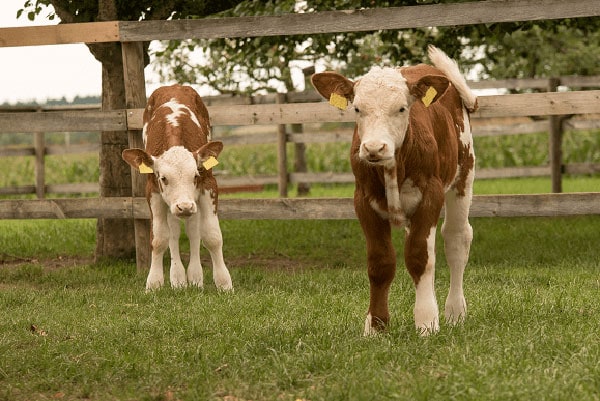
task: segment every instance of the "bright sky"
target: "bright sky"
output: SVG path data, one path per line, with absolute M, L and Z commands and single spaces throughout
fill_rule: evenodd
M 36 100 L 42 102 L 49 98 L 55 99 L 65 97 L 70 100 L 77 95 L 101 95 L 101 64 L 93 57 L 84 44 L 65 45 L 0 48 L 0 103 Z M 47 20 L 45 12 L 33 22 L 29 21 L 26 16 L 16 17 L 17 10 L 23 7 L 25 0 L 0 0 L 0 27 L 6 27 L 56 24 L 57 20 L 51 21 Z
M 101 65 L 92 55 L 85 44 L 71 44 L 69 45 L 56 45 L 0 48 L 0 104 L 32 101 L 43 102 L 48 99 L 60 99 L 64 96 L 70 101 L 76 96 L 101 96 Z M 17 10 L 21 9 L 26 0 L 0 0 L 0 27 L 47 25 L 58 24 L 57 20 L 51 21 L 47 19 L 48 9 L 44 9 L 34 22 L 29 21 L 25 14 L 16 19 Z M 152 66 L 148 66 L 145 71 L 146 79 L 146 87 L 148 94 L 161 85 L 158 76 L 152 71 Z M 299 65 L 291 70 L 295 80 L 303 87 L 302 65 Z M 197 87 L 193 85 L 203 96 L 215 92 L 207 88 Z

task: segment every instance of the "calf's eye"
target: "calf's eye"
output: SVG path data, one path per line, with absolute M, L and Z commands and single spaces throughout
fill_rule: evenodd
M 405 107 L 401 107 L 399 110 L 400 113 L 402 113 L 406 110 Z
M 168 183 L 167 177 L 163 176 L 161 176 L 160 179 L 163 184 L 167 185 Z
M 360 111 L 358 107 L 355 107 L 354 109 L 356 113 L 359 113 Z

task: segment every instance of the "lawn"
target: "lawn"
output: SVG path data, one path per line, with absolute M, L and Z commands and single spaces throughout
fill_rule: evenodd
M 224 251 L 235 284 L 234 294 L 219 294 L 210 280 L 210 260 L 205 260 L 205 289 L 144 291 L 145 275 L 136 273 L 134 262 L 82 263 L 94 252 L 94 222 L 90 220 L 54 221 L 0 221 L 0 248 L 6 261 L 0 269 L 0 400 L 370 400 L 389 399 L 412 400 L 597 400 L 600 396 L 600 337 L 598 326 L 600 280 L 597 247 L 600 216 L 569 218 L 472 219 L 476 235 L 464 284 L 470 313 L 465 325 L 453 329 L 443 324 L 439 334 L 423 339 L 415 333 L 412 318 L 414 289 L 401 265 L 391 293 L 392 323 L 387 333 L 370 339 L 361 336 L 368 299 L 368 283 L 364 266 L 364 246 L 357 221 L 223 221 Z M 449 278 L 443 254 L 439 248 L 437 276 L 438 303 L 443 306 Z M 394 234 L 401 254 L 402 233 Z
M 464 325 L 452 328 L 443 324 L 439 333 L 424 339 L 417 335 L 413 321 L 414 288 L 401 263 L 403 233 L 394 232 L 400 262 L 390 299 L 392 319 L 388 332 L 372 338 L 361 337 L 368 298 L 364 240 L 357 221 L 314 221 L 222 220 L 225 259 L 236 287 L 233 294 L 217 293 L 211 278 L 210 261 L 203 250 L 206 289 L 144 291 L 145 274 L 136 272 L 135 261 L 94 262 L 95 220 L 0 220 L 0 400 L 218 400 L 222 401 L 299 400 L 600 400 L 600 333 L 598 329 L 600 274 L 598 246 L 600 215 L 568 218 L 472 218 L 475 236 L 464 282 L 470 312 Z M 502 146 L 494 139 L 481 139 L 478 149 L 478 168 L 545 163 L 546 136 L 534 135 L 515 152 L 513 141 Z M 257 146 L 254 153 L 247 148 L 223 155 L 222 164 L 232 175 L 273 173 L 274 155 Z M 86 157 L 76 160 L 48 159 L 48 182 L 97 181 L 97 158 Z M 475 194 L 508 194 L 550 192 L 549 178 L 524 178 L 505 180 L 477 180 Z M 347 171 L 347 145 L 337 144 L 308 155 L 310 171 Z M 28 185 L 34 176 L 28 162 L 4 157 L 0 162 L 9 172 L 0 185 Z M 567 162 L 597 162 L 596 132 L 582 143 L 564 149 Z M 564 177 L 564 192 L 599 191 L 600 176 Z M 438 245 L 436 286 L 439 306 L 443 307 L 449 279 L 442 247 Z M 353 185 L 312 185 L 311 196 L 351 196 Z M 257 194 L 234 194 L 227 197 L 277 197 L 276 187 Z M 190 247 L 181 239 L 184 258 Z

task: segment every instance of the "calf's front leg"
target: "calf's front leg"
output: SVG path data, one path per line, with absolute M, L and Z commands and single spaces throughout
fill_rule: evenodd
M 370 294 L 369 307 L 364 327 L 364 336 L 374 335 L 384 330 L 389 323 L 390 317 L 388 304 L 390 287 L 395 275 L 396 267 L 396 257 L 391 238 L 391 229 L 389 221 L 384 219 L 376 213 L 368 203 L 357 197 L 355 209 L 366 239 L 367 257 L 367 267 L 370 285 Z
M 159 194 L 153 193 L 150 198 L 149 203 L 151 214 L 152 235 L 151 242 L 152 250 L 150 270 L 146 282 L 146 289 L 149 290 L 159 288 L 164 284 L 163 265 L 163 256 L 168 246 L 169 238 L 169 229 L 167 221 L 167 209 Z
M 180 221 L 177 217 L 170 213 L 168 213 L 167 218 L 169 229 L 169 246 L 171 259 L 170 270 L 170 280 L 172 288 L 181 288 L 187 286 L 187 283 L 185 269 L 182 262 L 180 253 L 179 242 L 181 231 L 181 226 Z
M 200 251 L 201 237 L 200 233 L 201 217 L 200 218 L 201 213 L 196 213 L 187 219 L 185 227 L 186 227 L 186 232 L 190 242 L 190 259 L 187 271 L 187 275 L 188 283 L 199 288 L 203 288 L 203 270 L 200 258 Z

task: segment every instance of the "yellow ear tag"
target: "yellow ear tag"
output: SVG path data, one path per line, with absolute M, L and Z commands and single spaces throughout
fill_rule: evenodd
M 210 156 L 207 160 L 202 163 L 203 167 L 207 170 L 209 170 L 219 164 L 218 160 L 213 156 Z
M 426 92 L 425 96 L 422 97 L 422 101 L 426 107 L 429 107 L 433 100 L 437 94 L 437 90 L 434 87 L 430 86 Z
M 142 174 L 148 174 L 153 173 L 153 169 L 145 164 L 143 161 L 139 166 L 139 172 Z
M 346 110 L 348 102 L 346 98 L 335 93 L 332 93 L 329 100 L 330 105 L 331 105 L 338 108 L 342 110 Z

